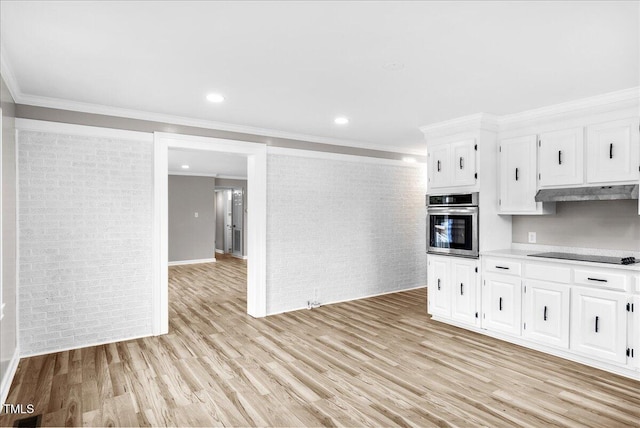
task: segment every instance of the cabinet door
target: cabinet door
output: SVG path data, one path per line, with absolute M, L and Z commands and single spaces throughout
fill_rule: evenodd
M 451 291 L 453 296 L 452 309 L 452 318 L 458 321 L 472 325 L 476 325 L 479 319 L 477 311 L 478 311 L 477 305 L 478 285 L 477 281 L 478 275 L 476 271 L 477 265 L 477 261 L 455 260 L 452 263 L 452 286 Z
M 503 140 L 500 146 L 500 210 L 504 212 L 534 212 L 538 209 L 535 201 L 536 187 L 536 147 L 537 141 L 535 135 L 527 136 Z
M 523 332 L 524 337 L 533 341 L 563 348 L 568 348 L 569 343 L 570 290 L 569 286 L 538 281 L 525 281 L 524 310 L 523 317 L 524 321 Z
M 639 169 L 640 157 L 638 119 L 619 120 L 587 127 L 587 182 L 596 183 L 639 180 L 640 174 Z
M 451 289 L 449 279 L 450 262 L 443 258 L 430 257 L 428 265 L 428 295 L 429 303 L 428 305 L 430 314 L 440 316 L 447 317 L 451 317 Z
M 502 275 L 487 275 L 484 284 L 482 292 L 483 304 L 483 312 L 482 327 L 487 329 L 516 335 L 520 335 L 521 313 L 521 279 Z
M 476 159 L 475 140 L 471 139 L 458 142 L 451 144 L 451 154 L 452 156 L 450 166 L 452 174 L 451 186 L 457 186 L 474 185 L 476 182 Z
M 574 287 L 572 291 L 571 330 L 571 350 L 602 360 L 618 363 L 626 363 L 626 344 L 627 334 L 626 297 L 624 293 L 578 287 Z
M 584 128 L 573 129 L 551 132 L 539 135 L 539 182 L 540 186 L 574 185 L 583 183 L 583 152 Z
M 450 169 L 449 165 L 450 151 L 450 144 L 443 144 L 445 145 L 435 146 L 430 150 L 429 157 L 429 165 L 428 163 L 430 181 L 429 182 L 429 188 L 441 188 L 450 186 L 451 181 L 449 177 Z

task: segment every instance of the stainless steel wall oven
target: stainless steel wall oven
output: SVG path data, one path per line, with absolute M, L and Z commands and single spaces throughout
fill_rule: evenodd
M 479 254 L 478 249 L 479 238 L 478 233 L 478 219 L 479 215 L 478 204 L 478 193 L 471 193 L 467 194 L 439 195 L 427 195 L 427 253 L 453 255 L 477 258 Z

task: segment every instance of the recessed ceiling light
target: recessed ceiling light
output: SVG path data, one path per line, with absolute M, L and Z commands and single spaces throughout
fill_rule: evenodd
M 220 103 L 224 101 L 226 99 L 221 94 L 215 93 L 211 93 L 206 96 L 207 100 L 214 103 Z
M 349 123 L 349 119 L 345 117 L 336 117 L 333 122 L 339 125 L 345 125 Z
M 183 165 L 180 167 L 183 169 L 188 169 L 190 168 L 189 165 L 185 165 L 187 164 Z

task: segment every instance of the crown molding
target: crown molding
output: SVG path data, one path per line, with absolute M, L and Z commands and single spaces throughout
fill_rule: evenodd
M 419 128 L 423 133 L 427 139 L 456 134 L 482 130 L 494 132 L 498 132 L 498 122 L 496 116 L 488 113 L 479 113 L 457 118 L 432 124 L 423 126 Z
M 508 128 L 513 128 L 530 123 L 534 121 L 541 121 L 559 119 L 563 119 L 568 116 L 581 115 L 592 113 L 600 113 L 627 108 L 640 107 L 640 86 L 626 89 L 552 105 L 498 117 L 498 123 L 501 130 Z
M 11 67 L 6 57 L 5 52 L 4 46 L 0 43 L 0 72 L 2 76 L 15 103 L 18 103 L 18 99 L 22 98 L 22 94 L 16 80 Z
M 391 150 L 386 146 L 358 141 L 330 138 L 289 132 L 272 129 L 218 122 L 173 115 L 130 109 L 121 108 L 97 104 L 73 101 L 55 98 L 35 96 L 19 93 L 15 103 L 40 107 L 80 112 L 125 118 L 156 122 L 200 128 L 232 132 L 298 141 L 382 151 L 392 153 L 415 155 L 425 155 L 420 151 L 407 149 L 398 151 Z

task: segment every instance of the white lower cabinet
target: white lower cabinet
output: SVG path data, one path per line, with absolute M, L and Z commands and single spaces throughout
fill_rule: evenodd
M 520 335 L 521 315 L 521 296 L 522 280 L 518 277 L 503 275 L 491 274 L 487 274 L 483 281 L 482 300 L 482 327 L 489 330 L 506 333 L 514 335 Z
M 618 363 L 626 363 L 627 359 L 626 353 L 627 347 L 627 313 L 626 306 L 629 299 L 624 293 L 612 291 L 579 287 L 574 287 L 572 291 L 571 327 L 571 349 L 576 352 L 600 359 Z
M 452 310 L 451 315 L 452 319 L 469 324 L 476 324 L 479 317 L 477 305 L 477 298 L 478 296 L 476 283 L 478 276 L 477 272 L 478 266 L 477 260 L 471 263 L 463 260 L 453 260 L 451 269 L 452 275 Z
M 607 267 L 594 264 L 578 264 L 560 261 L 542 261 L 538 259 L 523 257 L 500 257 L 496 252 L 481 256 L 482 275 L 481 300 L 481 328 L 494 336 L 542 351 L 556 354 L 636 379 L 640 380 L 640 277 L 637 270 Z M 463 269 L 457 276 L 464 276 Z
M 428 255 L 428 312 L 432 315 L 442 318 L 450 319 L 464 324 L 477 325 L 479 317 L 479 296 L 478 292 L 479 284 L 479 263 L 477 259 L 468 259 L 451 256 L 438 256 Z
M 450 272 L 450 261 L 446 258 L 428 256 L 428 303 L 429 313 L 439 316 L 450 317 L 451 313 L 451 285 L 449 280 Z
M 536 342 L 566 349 L 569 345 L 570 301 L 570 286 L 532 280 L 526 280 L 524 284 L 523 307 L 523 337 Z

